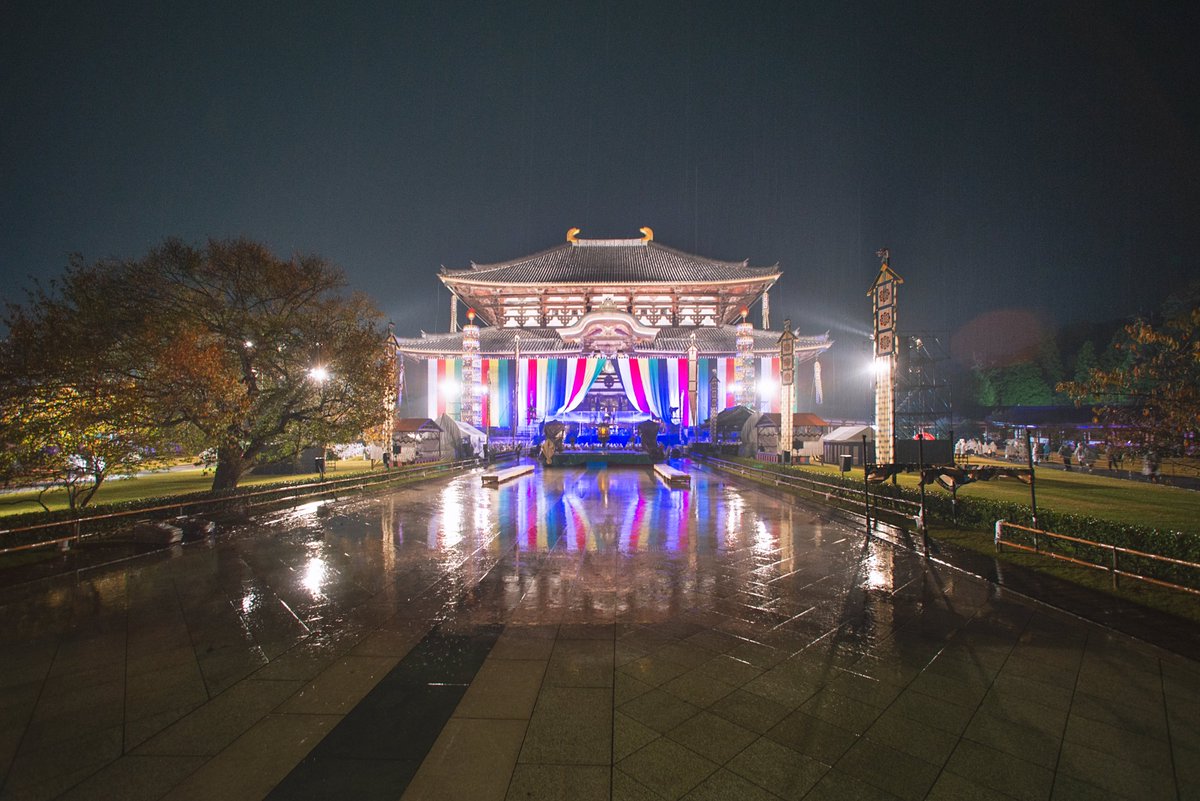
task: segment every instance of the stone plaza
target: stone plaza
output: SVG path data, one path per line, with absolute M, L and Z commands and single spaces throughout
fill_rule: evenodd
M 1003 591 L 982 580 L 863 535 L 823 510 L 751 488 L 692 464 L 692 489 L 671 489 L 643 469 L 585 467 L 537 471 L 498 488 L 482 488 L 478 471 L 382 492 L 276 511 L 225 529 L 212 539 L 73 575 L 7 588 L 0 595 L 0 799 L 740 799 L 1200 799 L 1200 664 Z

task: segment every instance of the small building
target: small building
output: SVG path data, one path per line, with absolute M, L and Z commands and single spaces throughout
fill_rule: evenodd
M 838 464 L 842 455 L 848 454 L 852 456 L 854 465 L 862 465 L 866 462 L 875 462 L 875 432 L 870 425 L 849 425 L 839 427 L 826 435 L 822 440 L 823 454 L 823 461 L 828 464 Z M 867 449 L 864 455 L 864 435 Z
M 409 464 L 423 462 L 436 461 L 442 458 L 442 428 L 430 418 L 401 418 L 396 420 L 393 432 L 393 454 L 397 464 Z
M 817 415 L 807 412 L 794 412 L 793 417 L 793 439 L 792 448 L 803 461 L 810 461 L 822 457 L 822 439 L 830 430 L 830 425 Z M 769 412 L 761 415 L 755 425 L 755 431 L 758 451 L 769 454 L 776 454 L 778 450 L 782 415 L 776 412 Z

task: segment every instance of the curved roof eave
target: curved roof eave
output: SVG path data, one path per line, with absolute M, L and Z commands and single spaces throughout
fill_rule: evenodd
M 680 286 L 680 281 L 665 280 L 649 281 L 650 280 L 634 281 L 614 279 L 610 281 L 589 280 L 585 281 L 553 281 L 554 286 L 567 286 L 576 287 L 616 285 L 631 286 Z M 777 270 L 772 273 L 764 273 L 737 278 L 725 279 L 698 279 L 692 283 L 710 285 L 725 285 L 764 281 L 770 279 L 776 280 L 782 276 L 782 272 L 776 268 L 745 268 L 751 270 Z M 442 283 L 497 288 L 513 286 L 514 281 L 489 281 L 444 275 L 439 275 Z M 539 282 L 527 282 L 532 285 Z

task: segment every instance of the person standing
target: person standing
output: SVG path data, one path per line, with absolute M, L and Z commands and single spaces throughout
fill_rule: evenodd
M 1068 443 L 1065 440 L 1060 448 L 1059 453 L 1063 461 L 1064 465 L 1066 471 L 1071 471 L 1072 455 L 1072 451 Z

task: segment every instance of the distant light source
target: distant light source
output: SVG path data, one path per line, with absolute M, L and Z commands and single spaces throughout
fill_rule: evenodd
M 443 395 L 449 398 L 457 397 L 461 391 L 461 387 L 458 382 L 452 379 L 447 379 L 441 383 L 440 388 Z
M 323 366 L 315 366 L 309 370 L 309 377 L 318 384 L 323 384 L 330 378 L 330 374 L 327 368 Z
M 248 339 L 244 341 L 244 347 L 248 349 L 253 348 L 254 346 L 254 341 Z
M 768 378 L 759 379 L 757 386 L 759 396 L 764 399 L 772 397 L 777 388 L 773 380 Z

